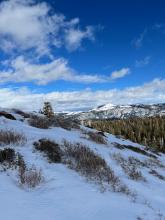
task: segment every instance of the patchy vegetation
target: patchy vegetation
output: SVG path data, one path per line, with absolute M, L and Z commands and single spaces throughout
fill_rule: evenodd
M 53 126 L 58 127 L 64 128 L 64 129 L 68 130 L 75 129 L 79 129 L 80 127 L 79 123 L 78 122 L 78 121 L 72 119 L 66 118 L 65 118 L 62 116 L 55 116 L 52 120 L 52 122 Z
M 32 114 L 22 111 L 18 109 L 12 109 L 15 113 L 21 116 L 26 119 L 26 118 L 30 118 Z
M 155 155 L 152 153 L 150 153 L 144 150 L 139 147 L 137 147 L 129 145 L 124 145 L 117 143 L 113 143 L 113 145 L 117 148 L 121 150 L 126 149 L 128 149 L 137 153 L 139 153 L 149 157 L 157 159 L 155 158 L 157 158 L 156 155 Z
M 123 157 L 122 157 L 120 153 L 115 153 L 117 154 L 113 154 L 113 156 L 112 156 L 115 160 L 122 168 L 128 177 L 133 180 L 137 181 L 142 180 L 142 181 L 146 181 L 142 174 L 140 170 L 138 170 L 138 166 L 142 166 L 143 165 L 140 161 L 133 157 L 128 157 L 128 159 L 126 159 Z
M 34 188 L 41 184 L 44 180 L 43 173 L 42 175 L 42 170 L 40 169 L 38 170 L 33 164 L 30 168 L 22 167 L 19 168 L 19 181 L 21 185 L 26 186 L 29 188 Z
M 0 150 L 0 165 L 1 171 L 5 171 L 9 169 L 15 170 L 18 171 L 18 181 L 20 185 L 26 186 L 30 188 L 33 188 L 39 185 L 44 179 L 43 175 L 41 170 L 37 170 L 37 168 L 33 165 L 32 167 L 28 168 L 21 154 L 15 152 L 15 150 L 11 148 L 6 148 L 2 150 Z
M 2 116 L 8 119 L 12 120 L 16 120 L 16 118 L 11 114 L 4 111 L 0 111 L 0 118 Z
M 115 174 L 113 170 L 108 166 L 105 160 L 91 150 L 85 145 L 81 143 L 71 143 L 65 140 L 64 141 L 64 148 L 65 162 L 70 168 L 75 170 L 84 176 L 89 180 L 91 180 L 104 188 L 104 190 L 108 187 L 106 186 L 111 186 L 113 190 L 113 191 L 118 192 L 127 193 L 125 194 L 130 194 L 130 193 L 129 189 L 125 186 Z
M 30 119 L 28 121 L 30 126 L 43 129 L 47 129 L 51 126 L 51 122 L 50 121 L 47 117 L 43 116 L 32 115 Z
M 4 148 L 6 149 L 0 150 L 0 164 L 2 164 L 6 163 L 6 165 L 9 164 L 7 165 L 11 165 L 15 159 L 16 157 L 15 151 L 13 149 L 9 148 Z
M 62 153 L 60 148 L 58 144 L 53 141 L 52 141 L 48 139 L 40 139 L 39 141 L 34 143 L 35 149 L 39 151 L 44 153 L 44 154 L 49 160 L 49 162 L 58 163 L 62 162 L 61 161 L 61 157 Z
M 4 145 L 17 144 L 24 144 L 26 142 L 26 138 L 23 133 L 18 133 L 13 130 L 0 130 L 0 145 Z
M 165 177 L 157 172 L 156 170 L 152 169 L 153 170 L 149 171 L 149 173 L 158 178 L 162 180 L 165 180 Z
M 75 129 L 79 129 L 80 126 L 79 125 L 77 121 L 68 119 L 61 116 L 52 116 L 51 118 L 45 117 L 47 116 L 42 116 L 32 115 L 30 119 L 28 120 L 29 124 L 30 125 L 34 127 L 43 129 L 47 129 L 51 127 L 59 127 L 63 128 L 67 130 Z
M 107 144 L 107 142 L 104 136 L 99 132 L 89 131 L 90 130 L 86 131 L 88 130 L 82 130 L 82 132 L 85 136 L 86 138 L 90 140 L 96 142 L 94 143 L 103 144 Z

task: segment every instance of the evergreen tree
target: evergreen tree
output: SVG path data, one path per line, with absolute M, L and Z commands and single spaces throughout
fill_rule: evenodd
M 52 106 L 50 102 L 44 102 L 43 111 L 42 109 L 43 114 L 49 118 L 53 117 L 54 116 L 54 112 Z

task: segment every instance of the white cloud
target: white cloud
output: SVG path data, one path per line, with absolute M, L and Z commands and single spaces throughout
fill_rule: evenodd
M 112 73 L 110 77 L 111 80 L 113 80 L 125 77 L 126 75 L 130 74 L 130 69 L 128 68 L 122 68 L 122 69 L 114 71 Z
M 77 29 L 72 29 L 66 30 L 65 40 L 67 47 L 67 49 L 71 51 L 76 49 L 80 47 L 83 40 L 87 38 L 88 39 L 89 39 L 93 40 L 94 38 L 93 32 L 93 28 L 89 26 L 88 26 L 85 31 L 79 30 L 80 29 L 75 30 Z
M 126 88 L 122 90 L 115 89 L 113 90 L 106 90 L 94 91 L 88 90 L 69 92 L 53 92 L 45 94 L 43 93 L 34 93 L 24 88 L 15 90 L 8 88 L 0 88 L 0 95 L 1 93 L 0 99 L 1 107 L 15 107 L 24 109 L 29 110 L 36 110 L 40 109 L 44 101 L 48 100 L 52 103 L 55 110 L 57 111 L 80 110 L 89 109 L 105 103 L 120 104 L 146 103 L 152 103 L 165 102 L 165 79 L 154 79 L 154 80 L 143 85 L 139 86 Z
M 6 52 L 10 52 L 14 50 L 23 50 L 34 49 L 40 56 L 44 54 L 49 54 L 52 46 L 59 47 L 64 46 L 70 50 L 74 50 L 81 46 L 83 39 L 94 39 L 94 28 L 86 26 L 83 31 L 80 27 L 80 22 L 78 18 L 67 20 L 64 14 L 52 13 L 50 6 L 46 3 L 40 3 L 36 4 L 34 0 L 9 0 L 0 2 L 0 36 L 1 40 L 0 44 L 2 49 Z
M 134 44 L 136 48 L 138 48 L 142 47 L 144 39 L 148 31 L 148 29 L 145 29 L 139 36 L 138 38 L 133 41 Z
M 150 63 L 151 57 L 150 56 L 146 56 L 144 59 L 140 60 L 136 60 L 135 65 L 137 67 L 142 67 L 148 65 Z
M 44 64 L 35 64 L 27 60 L 22 56 L 20 56 L 15 59 L 9 62 L 2 63 L 4 64 L 2 65 L 6 66 L 7 71 L 1 71 L 0 74 L 0 83 L 13 82 L 11 83 L 20 82 L 32 82 L 41 85 L 45 85 L 49 83 L 50 82 L 58 80 L 63 80 L 76 82 L 87 83 L 106 82 L 108 79 L 104 76 L 99 76 L 95 74 L 91 75 L 87 74 L 81 74 L 77 73 L 74 69 L 70 68 L 66 59 L 62 58 L 56 59 L 51 62 Z

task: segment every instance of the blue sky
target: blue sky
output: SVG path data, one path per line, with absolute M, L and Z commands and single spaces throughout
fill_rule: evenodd
M 55 1 L 13 0 L 0 1 L 0 100 L 3 107 L 17 107 L 31 110 L 35 109 L 39 109 L 45 100 L 51 101 L 53 105 L 58 111 L 81 110 L 89 109 L 101 104 L 109 103 L 116 104 L 145 103 L 150 103 L 165 102 L 165 34 L 165 16 L 164 12 L 165 4 L 164 0 L 101 0 L 57 0 Z

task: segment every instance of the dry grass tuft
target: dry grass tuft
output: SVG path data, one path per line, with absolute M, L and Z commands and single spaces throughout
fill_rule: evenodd
M 43 116 L 32 115 L 30 119 L 28 121 L 29 125 L 33 127 L 44 129 L 48 129 L 52 124 L 51 122 L 47 117 Z
M 102 144 L 107 144 L 107 142 L 105 138 L 100 132 L 96 132 L 92 131 L 82 130 L 82 132 L 88 140 L 94 141 L 95 143 Z
M 29 188 L 34 188 L 41 184 L 44 180 L 44 178 L 42 174 L 42 170 L 40 168 L 39 170 L 33 165 L 29 168 L 27 168 L 23 166 L 20 166 L 19 171 L 19 181 L 21 185 L 26 186 Z
M 115 174 L 113 170 L 109 167 L 104 159 L 93 151 L 88 148 L 88 147 L 81 143 L 71 143 L 65 140 L 64 141 L 64 151 L 65 159 L 64 161 L 70 168 L 75 170 L 88 179 L 86 180 L 90 180 L 98 184 L 105 189 L 110 186 L 113 191 L 117 192 L 121 192 L 126 194 L 130 194 L 130 193 L 129 189 L 125 186 Z
M 128 159 L 123 158 L 120 153 L 115 153 L 117 154 L 113 154 L 113 156 L 112 156 L 115 160 L 122 168 L 128 177 L 133 180 L 137 181 L 141 180 L 139 181 L 146 181 L 146 180 L 143 176 L 140 170 L 138 170 L 138 167 L 144 166 L 143 162 L 142 162 L 139 160 L 133 157 L 128 157 Z
M 0 130 L 0 145 L 4 145 L 17 144 L 21 144 L 21 145 L 25 143 L 26 141 L 26 139 L 23 133 L 18 133 L 13 130 Z

